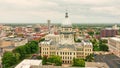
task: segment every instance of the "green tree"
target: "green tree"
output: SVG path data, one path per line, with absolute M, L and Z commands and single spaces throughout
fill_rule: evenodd
M 103 39 L 102 41 L 101 39 L 99 40 L 100 44 L 102 44 L 105 43 L 103 44 L 108 43 L 108 40 Z
M 42 57 L 41 56 L 37 56 L 37 59 L 42 59 Z
M 11 52 L 5 52 L 3 55 L 2 61 L 3 67 L 4 68 L 10 68 L 10 66 L 13 66 L 19 62 L 20 61 L 24 59 L 25 59 L 25 58 L 30 56 L 30 54 L 37 53 L 39 49 L 38 42 L 34 41 L 30 41 L 32 42 L 28 42 L 27 44 L 17 47 Z M 12 67 L 12 68 L 13 68 L 14 67 Z
M 16 60 L 16 62 L 19 62 L 20 60 L 20 54 L 18 53 L 14 53 Z
M 20 54 L 20 58 L 23 59 L 28 55 L 26 54 L 30 54 L 37 53 L 39 49 L 38 42 L 34 41 L 32 41 L 22 46 L 20 46 L 14 49 L 13 52 L 15 53 L 19 53 Z
M 87 58 L 85 59 L 86 61 L 91 62 L 94 60 L 93 54 L 91 54 L 85 57 Z
M 87 33 L 91 36 L 95 35 L 94 34 L 94 32 L 93 33 L 92 31 Z
M 26 50 L 25 46 L 20 46 L 16 48 L 12 51 L 15 53 L 19 53 L 20 55 L 20 59 L 24 59 L 25 58 L 27 53 Z
M 27 43 L 25 46 L 26 50 L 25 48 L 27 54 L 31 54 L 31 49 L 29 45 L 31 44 Z
M 99 46 L 95 45 L 93 45 L 93 51 L 99 51 L 100 50 Z
M 98 31 L 94 34 L 99 35 L 100 35 L 100 31 L 99 33 Z
M 2 61 L 3 68 L 8 68 L 13 65 L 16 64 L 16 59 L 15 55 L 11 52 L 5 52 L 3 56 Z
M 108 51 L 108 46 L 104 44 L 100 44 L 99 47 L 100 45 L 100 50 L 103 51 Z
M 61 66 L 62 64 L 62 60 L 60 56 L 52 55 L 54 56 L 52 56 L 48 58 L 48 62 L 53 63 L 57 66 Z
M 30 49 L 31 53 L 34 53 L 38 52 L 39 49 L 38 42 L 35 41 L 31 41 L 29 44 Z
M 47 64 L 47 59 L 48 61 L 47 56 L 43 56 L 42 60 L 42 64 L 45 65 Z
M 73 59 L 73 66 L 80 67 L 85 67 L 85 60 L 84 59 L 74 58 Z
M 93 51 L 99 51 L 100 50 L 99 47 L 99 41 L 98 41 L 94 38 L 95 39 L 89 40 L 92 42 L 93 46 Z
M 80 41 L 82 40 L 79 39 L 75 40 L 75 42 L 82 42 Z

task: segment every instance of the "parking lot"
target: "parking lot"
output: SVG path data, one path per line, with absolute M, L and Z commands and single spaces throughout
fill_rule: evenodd
M 107 65 L 111 68 L 120 68 L 120 58 L 112 54 L 108 54 L 104 55 L 95 55 L 94 59 L 95 57 L 95 62 L 105 62 L 107 64 L 109 64 Z

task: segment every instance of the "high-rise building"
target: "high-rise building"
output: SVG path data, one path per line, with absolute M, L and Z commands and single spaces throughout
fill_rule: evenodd
M 42 30 L 40 28 L 42 27 L 38 24 L 36 24 L 34 28 L 35 33 L 36 32 L 40 32 Z
M 50 28 L 51 20 L 47 20 L 48 26 L 48 31 L 50 34 Z

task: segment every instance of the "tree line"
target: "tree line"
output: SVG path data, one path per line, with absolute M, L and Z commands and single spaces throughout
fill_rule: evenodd
M 89 40 L 92 42 L 93 46 L 93 51 L 108 51 L 109 48 L 108 47 L 106 44 L 107 42 L 107 40 L 103 40 L 99 39 L 100 40 L 92 39 L 94 40 Z
M 38 42 L 34 41 L 30 41 L 32 42 L 29 42 L 26 44 L 22 46 L 17 47 L 11 52 L 6 52 L 3 54 L 2 61 L 3 68 L 11 68 L 13 67 L 10 67 L 15 65 L 24 59 L 28 57 L 30 57 L 31 54 L 38 53 L 39 49 Z
M 47 56 L 43 56 L 42 60 L 42 64 L 44 65 L 48 65 L 51 64 L 49 65 L 61 66 L 62 64 L 62 58 L 60 56 L 54 55 L 49 57 Z M 85 67 L 85 59 L 79 58 L 73 58 L 72 62 L 72 66 L 75 67 Z M 86 60 L 92 60 L 91 57 L 88 59 Z M 89 56 L 88 55 L 88 57 L 89 57 Z
M 44 65 L 53 64 L 57 66 L 61 66 L 62 64 L 62 60 L 60 56 L 53 55 L 48 58 L 47 56 L 43 56 L 42 61 L 43 66 Z

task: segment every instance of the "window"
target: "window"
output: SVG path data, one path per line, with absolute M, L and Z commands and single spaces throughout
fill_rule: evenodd
M 67 55 L 67 52 L 65 52 L 65 55 Z
M 67 27 L 66 29 L 65 27 L 65 31 L 68 31 Z
M 64 38 L 69 38 L 69 36 L 68 35 L 64 35 Z
M 64 51 L 63 54 L 64 56 Z
M 67 57 L 64 58 L 67 59 Z
M 60 52 L 60 55 L 62 55 L 62 52 Z
M 71 55 L 72 55 L 71 51 L 70 54 Z
M 69 58 L 72 59 L 72 57 Z
M 75 56 L 75 53 L 74 54 Z

